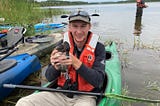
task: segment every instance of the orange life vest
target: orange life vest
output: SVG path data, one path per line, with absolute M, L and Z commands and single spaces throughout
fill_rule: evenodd
M 84 48 L 81 54 L 79 59 L 87 66 L 91 68 L 92 67 L 95 60 L 95 55 L 94 53 L 95 49 L 99 36 L 96 35 L 91 33 L 89 36 L 87 43 Z M 81 91 L 92 91 L 94 88 L 94 86 L 89 83 L 83 78 L 79 75 L 78 76 L 78 90 Z M 73 40 L 71 34 L 68 32 L 64 34 L 64 41 L 67 41 L 70 45 L 70 53 L 72 53 L 73 55 L 74 47 Z M 72 66 L 68 66 L 68 70 L 69 76 L 71 80 L 71 84 L 72 83 L 76 82 L 76 71 Z M 63 87 L 66 80 L 63 74 L 58 78 L 58 85 L 62 87 Z

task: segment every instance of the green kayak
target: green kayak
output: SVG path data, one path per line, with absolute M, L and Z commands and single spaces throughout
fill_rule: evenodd
M 106 87 L 104 91 L 104 93 L 109 94 L 107 93 L 117 94 L 121 94 L 121 64 L 119 58 L 119 57 L 116 46 L 115 42 L 113 42 L 107 46 L 106 46 L 105 50 L 106 48 L 106 62 L 105 71 L 107 75 L 108 79 L 108 81 L 106 81 Z M 98 105 L 99 106 L 120 106 L 120 100 L 116 100 L 118 99 L 104 97 L 100 102 Z

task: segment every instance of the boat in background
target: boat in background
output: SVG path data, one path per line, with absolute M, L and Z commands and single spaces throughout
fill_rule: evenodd
M 24 53 L 29 53 L 27 54 L 35 55 L 40 58 L 44 56 L 46 56 L 46 54 L 50 54 L 56 45 L 63 37 L 64 36 L 60 33 L 51 33 L 53 34 L 45 35 L 38 35 L 30 37 L 25 37 L 25 42 L 19 45 L 19 49 L 11 55 L 16 55 Z
M 13 27 L 9 24 L 7 23 L 6 23 L 0 23 L 0 29 L 8 29 Z
M 35 55 L 40 58 L 41 57 L 45 56 L 46 54 L 50 54 L 52 50 L 53 50 L 55 46 L 63 37 L 62 33 L 58 33 L 44 34 L 38 34 L 34 36 L 30 36 L 26 37 L 23 36 L 26 31 L 27 30 L 23 27 L 15 26 L 17 27 L 13 27 L 7 32 L 7 36 L 6 34 L 0 34 L 0 55 L 2 51 L 3 52 L 7 52 L 9 50 L 5 48 L 12 48 L 16 45 L 18 46 L 18 50 L 12 54 L 11 54 L 12 56 L 15 55 L 26 53 L 30 54 L 31 55 Z
M 2 38 L 6 36 L 9 29 L 13 27 L 9 24 L 6 24 L 2 23 L 4 24 L 0 23 L 0 41 L 1 39 Z
M 52 29 L 52 31 L 60 29 L 62 29 L 66 26 L 64 24 L 58 23 L 37 23 L 39 24 L 35 24 L 34 27 L 36 33 L 42 33 L 46 31 L 51 31 Z
M 14 27 L 6 34 L 8 34 L 6 37 L 7 42 L 5 46 L 1 48 L 0 49 L 0 101 L 2 100 L 10 94 L 13 90 L 14 89 L 3 88 L 3 84 L 8 83 L 20 84 L 26 78 L 31 74 L 41 69 L 41 65 L 39 60 L 37 56 L 36 55 L 32 55 L 25 53 L 13 56 L 10 55 L 14 53 L 14 52 L 18 50 L 18 43 L 19 43 L 24 40 L 24 36 L 23 36 L 26 31 L 25 28 L 21 27 Z

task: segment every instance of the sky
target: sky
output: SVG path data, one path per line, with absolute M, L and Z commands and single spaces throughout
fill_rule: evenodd
M 119 0 L 63 0 L 66 1 L 78 1 L 91 2 L 101 2 L 114 1 L 121 1 Z M 35 0 L 40 2 L 41 1 L 48 1 L 46 0 Z

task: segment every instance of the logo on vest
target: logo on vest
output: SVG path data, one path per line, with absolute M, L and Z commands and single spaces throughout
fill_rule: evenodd
M 87 56 L 88 60 L 88 61 L 92 61 L 93 57 L 90 55 Z

